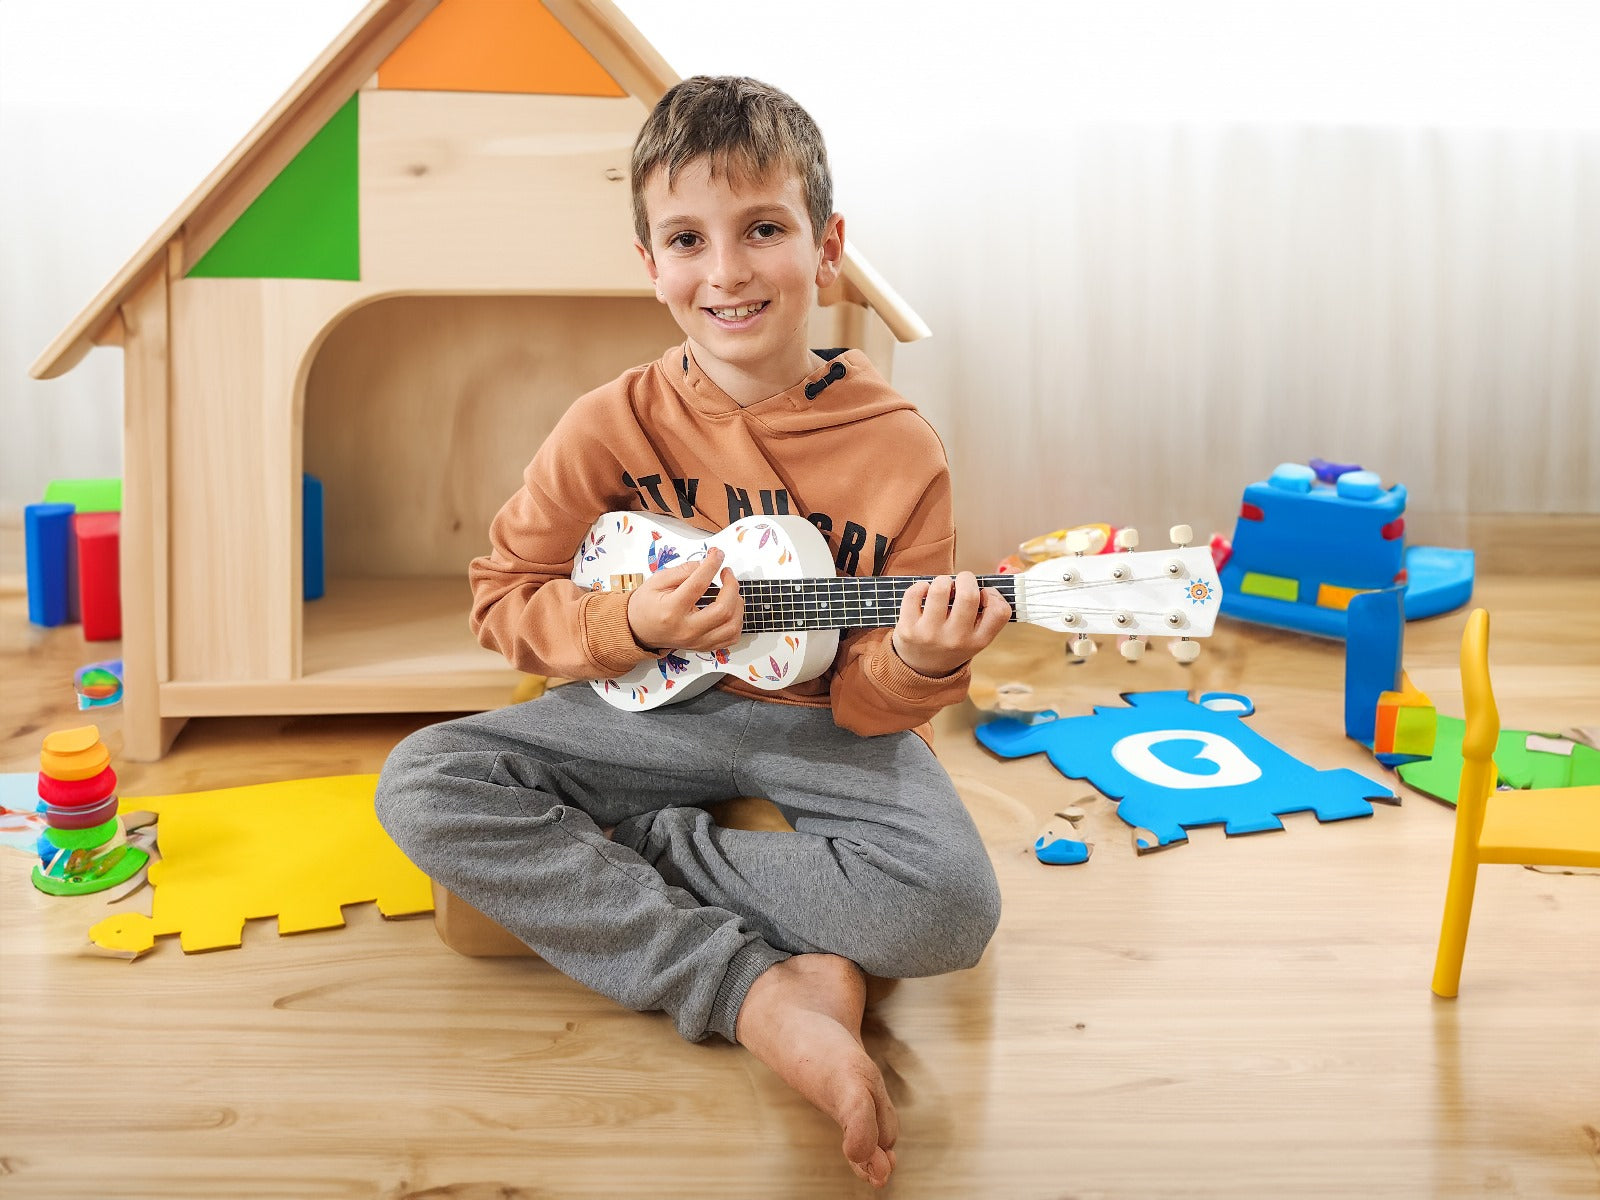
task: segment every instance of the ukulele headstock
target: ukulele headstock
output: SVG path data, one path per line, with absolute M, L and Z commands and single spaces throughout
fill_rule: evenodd
M 1175 660 L 1187 664 L 1199 656 L 1197 639 L 1211 635 L 1223 591 L 1208 547 L 1191 547 L 1192 531 L 1187 525 L 1172 527 L 1173 549 L 1138 551 L 1139 534 L 1130 528 L 1117 531 L 1114 548 L 1097 554 L 1086 553 L 1069 538 L 1069 554 L 1037 563 L 1018 575 L 1018 618 L 1070 635 L 1070 653 L 1084 659 L 1095 653 L 1095 635 L 1117 636 L 1122 657 L 1137 662 L 1152 637 L 1166 638 Z

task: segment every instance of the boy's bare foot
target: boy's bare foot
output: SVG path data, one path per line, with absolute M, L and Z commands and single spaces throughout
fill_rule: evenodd
M 898 1135 L 898 1118 L 887 1093 L 882 1074 L 860 1042 L 865 995 L 864 975 L 852 961 L 834 955 L 807 954 L 791 957 L 762 972 L 747 994 L 736 1021 L 736 1039 L 811 1103 L 838 1123 L 843 1132 L 842 1149 L 855 1174 L 880 1188 L 886 1184 L 895 1164 L 894 1146 Z

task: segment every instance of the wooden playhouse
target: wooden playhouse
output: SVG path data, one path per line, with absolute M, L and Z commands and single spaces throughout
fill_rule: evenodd
M 517 678 L 496 654 L 478 647 L 467 628 L 466 562 L 485 550 L 488 523 L 539 443 L 573 398 L 680 339 L 630 246 L 629 148 L 648 109 L 678 77 L 608 0 L 374 0 L 37 361 L 31 372 L 41 380 L 67 372 L 95 345 L 121 345 L 125 361 L 122 557 L 125 758 L 158 759 L 190 716 L 479 710 L 507 703 Z M 860 346 L 887 375 L 893 343 L 927 335 L 921 322 L 849 247 L 844 272 L 813 315 L 813 344 Z M 302 600 L 302 472 L 323 482 L 325 595 Z

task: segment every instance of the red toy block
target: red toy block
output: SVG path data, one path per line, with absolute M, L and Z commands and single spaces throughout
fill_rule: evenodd
M 78 550 L 79 607 L 84 638 L 90 641 L 116 640 L 121 637 L 120 572 L 120 512 L 75 513 L 73 521 Z

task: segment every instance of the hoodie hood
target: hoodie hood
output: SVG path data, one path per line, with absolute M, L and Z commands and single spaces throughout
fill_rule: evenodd
M 857 350 L 816 350 L 825 362 L 789 389 L 742 407 L 702 371 L 686 342 L 665 352 L 657 365 L 665 382 L 692 408 L 708 418 L 752 421 L 775 433 L 800 433 L 852 424 L 899 410 L 915 411 L 913 405 L 901 396 L 879 375 L 865 355 Z

